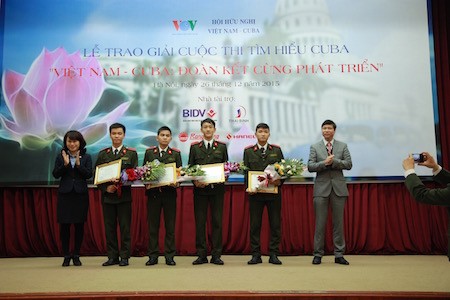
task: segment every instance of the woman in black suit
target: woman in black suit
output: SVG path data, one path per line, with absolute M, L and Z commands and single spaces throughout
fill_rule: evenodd
M 83 239 L 84 231 L 84 222 L 86 221 L 89 204 L 88 188 L 86 180 L 92 177 L 92 160 L 90 155 L 86 153 L 86 143 L 81 133 L 77 131 L 68 131 L 63 138 L 64 146 L 60 154 L 56 158 L 53 174 L 54 178 L 61 178 L 58 191 L 57 214 L 57 220 L 60 225 L 60 235 L 64 256 L 63 267 L 70 265 L 71 258 L 75 266 L 81 266 L 80 255 L 80 250 Z M 71 224 L 75 225 L 75 246 L 72 255 L 69 249 Z

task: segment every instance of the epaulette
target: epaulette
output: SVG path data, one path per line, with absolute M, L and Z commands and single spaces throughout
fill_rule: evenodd
M 278 145 L 274 144 L 269 144 L 269 146 L 272 146 L 278 148 L 282 148 Z
M 169 148 L 176 152 L 180 152 L 179 153 L 181 152 L 179 149 L 175 148 Z
M 200 144 L 204 141 L 197 141 L 192 143 L 191 142 L 191 146 L 193 146 L 197 144 Z
M 105 148 L 99 151 L 101 152 L 106 151 L 104 152 L 109 153 L 111 151 L 111 147 L 106 147 L 108 148 Z
M 225 144 L 227 143 L 217 140 L 213 140 L 216 142 L 221 144 Z
M 156 146 L 152 146 L 146 149 L 146 153 L 147 151 L 151 151 L 156 154 L 158 152 L 158 148 Z
M 137 152 L 136 148 L 128 147 L 123 147 L 126 148 L 128 150 Z
M 250 145 L 246 147 L 245 146 L 244 150 L 249 149 L 254 147 L 256 145 Z

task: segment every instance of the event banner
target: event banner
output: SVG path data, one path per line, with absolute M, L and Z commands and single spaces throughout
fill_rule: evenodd
M 308 161 L 310 146 L 321 139 L 321 123 L 328 118 L 337 123 L 335 139 L 348 143 L 354 167 L 344 175 L 353 178 L 391 178 L 403 175 L 401 162 L 409 153 L 427 151 L 436 155 L 435 85 L 430 6 L 426 0 L 297 0 L 157 1 L 37 0 L 17 1 L 7 0 L 1 2 L 3 51 L 1 55 L 0 150 L 2 157 L 1 184 L 47 184 L 53 182 L 52 171 L 56 155 L 60 153 L 63 135 L 69 130 L 80 130 L 87 142 L 87 149 L 95 161 L 98 151 L 111 145 L 108 128 L 114 121 L 126 125 L 125 145 L 136 148 L 141 162 L 146 148 L 156 145 L 156 131 L 162 126 L 170 126 L 173 136 L 171 146 L 180 149 L 185 166 L 191 144 L 202 140 L 200 121 L 211 117 L 216 123 L 215 139 L 227 143 L 230 161 L 242 162 L 244 148 L 256 143 L 255 126 L 263 121 L 270 126 L 270 143 L 280 145 L 285 157 Z M 429 175 L 426 170 L 418 170 L 421 175 Z M 304 177 L 315 176 L 305 171 Z

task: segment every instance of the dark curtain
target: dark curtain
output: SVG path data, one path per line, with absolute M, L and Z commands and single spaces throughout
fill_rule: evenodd
M 449 155 L 450 151 L 450 134 L 447 132 L 450 127 L 450 65 L 449 54 L 450 24 L 450 3 L 446 0 L 433 0 L 432 5 L 434 40 L 436 67 L 436 80 L 438 100 L 439 116 L 439 126 L 440 134 L 438 137 L 441 145 L 443 166 L 448 169 L 450 165 L 450 159 Z
M 345 231 L 348 254 L 447 254 L 447 240 L 446 231 L 448 219 L 445 208 L 419 204 L 412 200 L 402 183 L 353 183 L 349 185 L 350 194 L 345 211 Z M 61 247 L 59 241 L 59 227 L 56 221 L 56 188 L 35 187 L 1 187 L 0 192 L 0 257 L 47 256 L 61 255 Z M 439 131 L 438 139 L 441 146 L 442 165 L 449 170 L 450 135 L 447 130 L 450 126 L 450 63 L 449 59 L 450 5 L 448 0 L 432 0 L 433 25 L 438 97 Z M 314 218 L 312 202 L 312 192 L 313 188 L 311 184 L 285 185 L 283 191 L 281 253 L 288 255 L 311 254 L 313 249 Z M 249 225 L 248 202 L 242 185 L 227 186 L 223 225 L 224 253 L 229 254 L 249 253 Z M 177 214 L 176 237 L 178 255 L 195 254 L 195 227 L 193 210 L 192 187 L 186 186 L 179 190 Z M 90 188 L 90 208 L 82 251 L 82 255 L 104 255 L 106 251 L 99 191 Z M 143 188 L 133 188 L 132 255 L 146 255 L 148 232 L 146 222 L 146 200 Z M 267 217 L 265 213 L 261 239 L 263 252 L 267 254 L 269 235 Z M 328 222 L 326 245 L 326 252 L 332 253 L 331 222 Z M 160 238 L 160 245 L 163 245 L 163 229 Z
M 348 254 L 446 254 L 447 248 L 447 214 L 445 208 L 418 204 L 412 199 L 402 183 L 358 183 L 349 185 L 350 194 L 345 212 L 345 232 Z M 0 257 L 40 256 L 57 256 L 62 254 L 59 239 L 59 227 L 56 221 L 57 188 L 14 188 L 0 188 L 0 204 L 1 208 L 0 225 Z M 314 221 L 312 198 L 313 184 L 290 185 L 286 184 L 283 188 L 282 221 L 282 238 L 280 250 L 283 255 L 298 255 L 311 254 L 313 249 Z M 224 207 L 223 228 L 224 254 L 250 254 L 249 239 L 249 209 L 248 200 L 243 185 L 229 185 L 226 190 Z M 195 226 L 191 185 L 179 188 L 177 213 L 176 234 L 177 251 L 179 255 L 195 255 Z M 100 194 L 96 188 L 90 189 L 90 207 L 85 229 L 85 237 L 82 249 L 82 255 L 105 255 L 106 251 Z M 134 256 L 146 255 L 148 236 L 145 191 L 143 187 L 133 188 L 132 250 Z M 263 254 L 268 254 L 269 233 L 268 219 L 265 211 L 261 237 Z M 327 229 L 326 252 L 333 253 L 331 218 Z M 161 219 L 160 247 L 164 245 L 164 225 Z M 209 235 L 211 229 L 208 225 Z

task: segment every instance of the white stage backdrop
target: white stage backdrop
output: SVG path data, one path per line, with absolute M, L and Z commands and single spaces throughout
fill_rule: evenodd
M 436 155 L 434 75 L 431 23 L 427 0 L 314 0 L 140 1 L 38 0 L 18 1 L 2 1 L 3 25 L 2 96 L 0 110 L 0 151 L 3 157 L 0 181 L 4 183 L 47 183 L 52 181 L 51 173 L 55 156 L 61 147 L 61 138 L 68 129 L 80 130 L 88 141 L 88 151 L 95 157 L 99 150 L 110 145 L 108 126 L 115 121 L 127 125 L 126 144 L 138 149 L 141 163 L 146 148 L 155 144 L 155 133 L 160 126 L 167 125 L 173 130 L 172 146 L 180 149 L 186 165 L 190 143 L 201 140 L 200 121 L 208 116 L 217 123 L 216 138 L 227 143 L 231 161 L 241 161 L 244 147 L 255 142 L 254 132 L 256 124 L 266 121 L 271 127 L 270 142 L 281 146 L 285 157 L 307 160 L 310 145 L 321 138 L 321 123 L 328 118 L 338 123 L 336 139 L 347 142 L 353 158 L 353 169 L 344 174 L 353 178 L 390 178 L 402 175 L 401 160 L 410 152 L 428 151 Z

